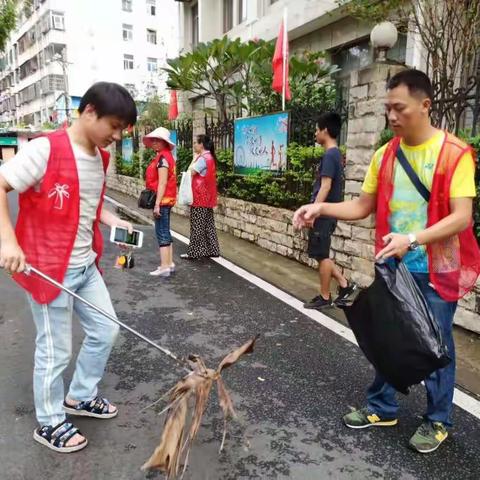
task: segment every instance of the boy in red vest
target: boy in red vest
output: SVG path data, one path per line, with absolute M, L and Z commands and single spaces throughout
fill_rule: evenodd
M 83 449 L 87 444 L 87 440 L 72 423 L 66 421 L 65 413 L 104 419 L 116 417 L 117 408 L 98 395 L 97 386 L 102 377 L 110 352 L 118 333 L 118 325 L 32 275 L 23 274 L 26 262 L 37 268 L 94 304 L 115 315 L 108 291 L 97 267 L 102 253 L 103 241 L 99 223 L 132 229 L 131 224 L 120 219 L 102 207 L 109 154 L 103 148 L 121 137 L 123 129 L 135 123 L 137 115 L 135 103 L 126 89 L 114 83 L 100 82 L 93 85 L 82 98 L 79 109 L 80 117 L 71 127 L 34 140 L 22 148 L 13 159 L 0 167 L 0 267 L 5 268 L 26 291 L 37 331 L 34 367 L 34 395 L 36 414 L 40 426 L 34 432 L 34 439 L 54 451 L 68 453 Z M 72 350 L 72 316 L 74 310 L 79 317 L 85 334 L 68 394 L 65 398 L 62 374 L 70 361 Z M 15 231 L 9 216 L 7 194 L 11 189 L 19 192 L 19 212 Z
M 410 446 L 418 452 L 427 453 L 436 450 L 447 437 L 451 421 L 455 375 L 455 358 L 452 326 L 457 300 L 473 288 L 480 272 L 480 251 L 472 229 L 472 200 L 476 195 L 474 178 L 475 166 L 472 149 L 454 136 L 431 126 L 429 112 L 432 104 L 433 92 L 430 80 L 424 73 L 416 70 L 405 70 L 392 77 L 387 86 L 386 108 L 390 126 L 397 136 L 374 154 L 359 197 L 351 201 L 334 204 L 324 203 L 303 206 L 294 214 L 294 223 L 298 229 L 309 225 L 320 214 L 344 220 L 356 220 L 364 218 L 376 211 L 376 258 L 401 257 L 422 291 L 441 329 L 443 338 L 453 361 L 446 367 L 435 372 L 425 380 L 427 395 L 427 410 L 422 423 L 410 440 Z M 350 428 L 359 429 L 375 426 L 393 426 L 397 424 L 398 405 L 395 391 L 378 373 L 367 394 L 367 406 L 344 417 L 345 424 Z M 423 186 L 414 184 L 396 158 L 402 151 Z

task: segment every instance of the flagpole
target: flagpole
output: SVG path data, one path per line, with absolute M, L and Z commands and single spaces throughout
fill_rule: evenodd
M 287 27 L 287 7 L 285 7 L 283 14 L 283 44 L 282 49 L 283 49 L 282 53 L 283 61 L 283 69 L 282 76 L 283 74 L 282 89 L 282 111 L 285 111 L 285 107 L 286 87 L 287 80 L 286 69 L 288 60 L 287 55 L 288 30 Z

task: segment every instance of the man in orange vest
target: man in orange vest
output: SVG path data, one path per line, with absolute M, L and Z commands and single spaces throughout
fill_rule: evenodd
M 106 419 L 116 417 L 118 409 L 98 394 L 97 386 L 103 375 L 108 358 L 118 332 L 116 324 L 33 275 L 22 274 L 27 262 L 109 313 L 115 315 L 108 291 L 97 267 L 103 250 L 103 241 L 99 224 L 123 227 L 131 230 L 133 226 L 102 207 L 109 154 L 103 149 L 122 136 L 122 130 L 136 122 L 137 110 L 133 99 L 125 88 L 115 83 L 100 82 L 93 85 L 82 98 L 79 109 L 80 118 L 70 127 L 33 140 L 21 149 L 14 158 L 0 168 L 0 268 L 5 268 L 26 291 L 37 332 L 33 381 L 36 415 L 40 426 L 35 429 L 33 436 L 36 441 L 56 452 L 69 453 L 83 449 L 88 441 L 73 424 L 66 420 L 66 414 Z M 72 317 L 74 310 L 80 318 L 85 337 L 77 359 L 75 370 L 68 394 L 64 396 L 63 373 L 72 356 Z M 9 216 L 7 193 L 12 190 L 19 191 L 19 212 L 15 232 Z
M 422 423 L 410 440 L 410 446 L 418 452 L 427 453 L 434 451 L 446 440 L 451 421 L 455 374 L 455 358 L 452 326 L 457 300 L 473 288 L 480 272 L 480 251 L 472 229 L 472 201 L 476 194 L 474 178 L 475 166 L 472 149 L 454 136 L 432 126 L 429 115 L 433 96 L 432 83 L 425 74 L 416 70 L 405 70 L 391 78 L 387 86 L 386 109 L 390 125 L 396 137 L 376 152 L 371 162 L 359 197 L 347 202 L 314 204 L 301 207 L 294 215 L 294 225 L 298 228 L 309 226 L 317 216 L 323 215 L 349 221 L 365 218 L 376 210 L 376 258 L 401 257 L 422 291 L 441 329 L 443 338 L 453 360 L 448 366 L 435 372 L 425 380 L 428 406 Z M 374 381 L 368 391 L 366 407 L 346 415 L 343 420 L 348 427 L 358 429 L 379 426 L 396 426 L 398 406 L 395 390 L 377 373 Z M 404 168 L 396 158 L 403 154 Z

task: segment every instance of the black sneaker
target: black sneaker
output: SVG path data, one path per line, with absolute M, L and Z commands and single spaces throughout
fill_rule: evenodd
M 304 308 L 309 309 L 320 309 L 326 307 L 330 307 L 334 305 L 330 296 L 328 300 L 323 298 L 320 294 L 308 302 L 304 303 Z
M 358 287 L 356 283 L 352 282 L 348 282 L 347 286 L 343 288 L 341 286 L 338 290 L 338 295 L 334 302 L 335 305 L 340 306 L 344 306 L 348 304 L 351 299 L 351 297 Z

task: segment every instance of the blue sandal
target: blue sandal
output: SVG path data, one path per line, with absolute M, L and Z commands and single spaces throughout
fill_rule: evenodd
M 65 421 L 55 426 L 48 425 L 40 427 L 34 430 L 33 436 L 34 440 L 54 451 L 61 453 L 72 453 L 84 449 L 88 443 L 87 439 L 84 439 L 80 444 L 73 446 L 65 446 L 74 435 L 78 434 L 82 435 L 80 431 L 72 424 Z
M 72 415 L 83 416 L 95 418 L 108 419 L 116 417 L 118 414 L 118 409 L 116 409 L 112 412 L 109 412 L 109 407 L 110 403 L 106 398 L 96 397 L 89 401 L 84 401 L 79 403 L 75 406 L 68 405 L 65 400 L 63 406 L 64 411 Z

